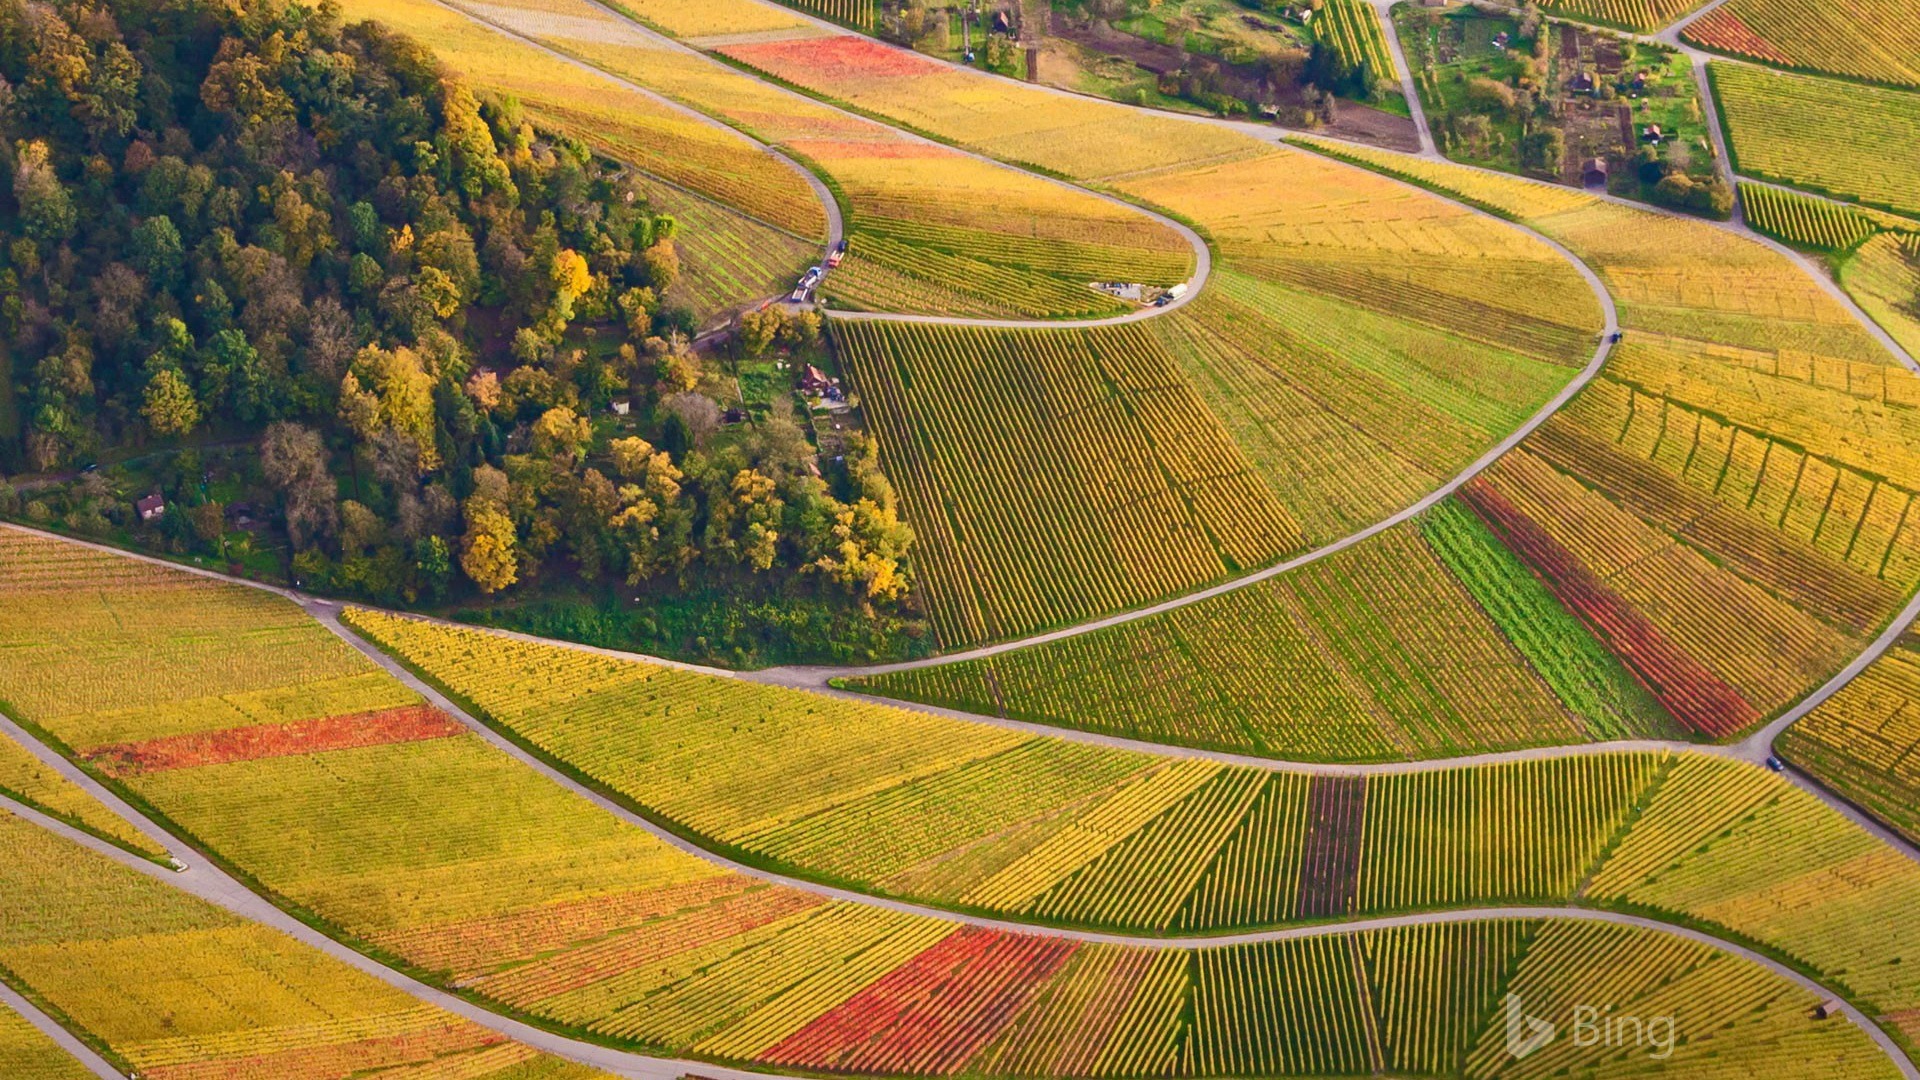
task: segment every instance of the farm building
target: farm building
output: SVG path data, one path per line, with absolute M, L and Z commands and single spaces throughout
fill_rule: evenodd
M 162 496 L 154 492 L 135 501 L 135 509 L 139 518 L 143 522 L 151 522 L 164 516 L 166 509 L 166 504 Z

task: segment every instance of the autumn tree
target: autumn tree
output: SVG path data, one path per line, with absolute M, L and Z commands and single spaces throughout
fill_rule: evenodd
M 512 520 L 496 502 L 477 496 L 468 499 L 465 509 L 467 529 L 461 543 L 461 568 L 483 593 L 492 594 L 512 586 L 518 579 L 517 538 Z
M 200 423 L 200 405 L 184 374 L 175 367 L 161 367 L 151 374 L 146 385 L 142 414 L 155 435 L 172 436 L 188 434 Z

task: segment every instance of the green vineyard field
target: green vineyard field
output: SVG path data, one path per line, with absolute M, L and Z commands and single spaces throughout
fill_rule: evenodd
M 1852 208 L 1823 199 L 1753 182 L 1741 182 L 1739 189 L 1747 223 L 1758 231 L 1795 246 L 1833 252 L 1845 251 L 1858 245 L 1878 231 L 1874 220 Z
M 845 323 L 834 326 L 835 342 L 856 385 L 919 540 L 917 568 L 939 638 L 949 647 L 1028 632 L 1169 595 L 1239 570 L 1263 565 L 1298 546 L 1298 530 L 1150 335 L 1131 327 L 1086 331 L 993 331 L 876 323 Z
M 1742 173 L 1909 215 L 1920 215 L 1920 164 L 1910 154 L 1888 153 L 1888 148 L 1920 144 L 1920 94 L 1769 71 L 1748 65 L 1717 63 L 1709 65 L 1736 167 Z

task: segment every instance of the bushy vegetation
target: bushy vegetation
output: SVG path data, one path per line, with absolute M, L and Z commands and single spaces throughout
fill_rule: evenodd
M 566 138 L 535 129 L 511 97 L 482 102 L 420 45 L 371 22 L 345 24 L 336 7 L 257 3 L 0 5 L 0 162 L 10 176 L 0 323 L 26 391 L 6 462 L 62 480 L 94 459 L 159 461 L 0 504 L 34 521 L 243 561 L 227 547 L 280 549 L 276 569 L 305 585 L 397 603 L 497 594 L 571 576 L 588 583 L 681 584 L 701 577 L 778 579 L 865 617 L 905 596 L 908 532 L 895 517 L 889 487 L 859 446 L 823 480 L 807 433 L 780 397 L 758 416 L 724 409 L 740 392 L 688 346 L 693 317 L 660 301 L 679 274 L 675 219 L 650 210 L 642 177 Z M 257 445 L 257 460 L 226 469 L 153 451 L 235 442 Z M 810 318 L 777 328 L 786 350 L 818 349 L 818 322 Z M 134 521 L 132 497 L 159 491 L 172 511 L 151 524 Z M 238 501 L 265 523 L 255 528 L 226 512 Z

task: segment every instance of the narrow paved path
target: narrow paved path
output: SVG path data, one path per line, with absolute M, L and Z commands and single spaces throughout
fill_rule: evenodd
M 1391 15 L 1391 9 L 1403 0 L 1371 0 L 1390 55 L 1396 67 L 1402 91 L 1415 126 L 1421 156 L 1437 155 L 1437 148 L 1412 69 L 1401 42 L 1395 22 Z
M 176 887 L 243 918 L 268 926 L 421 1000 L 535 1048 L 627 1077 L 673 1080 L 692 1074 L 717 1080 L 751 1080 L 771 1074 L 637 1054 L 562 1035 L 508 1017 L 384 966 L 287 914 L 196 853 L 188 856 L 186 870 L 174 874 L 1 795 L 0 808 L 142 873 Z M 1158 949 L 1193 948 L 1294 940 L 1363 931 L 1454 924 L 1497 919 L 1564 919 L 1600 923 L 1664 933 L 1740 957 L 1824 1000 L 1837 1000 L 1848 1019 L 1868 1034 L 1908 1080 L 1920 1080 L 1920 1071 L 1876 1020 L 1818 981 L 1762 953 L 1699 930 L 1640 915 L 1562 905 L 1514 905 L 1374 917 L 1209 938 L 1146 939 L 962 918 L 943 912 L 928 913 L 948 921 L 1078 941 Z M 141 820 L 133 808 L 116 799 L 108 805 L 130 821 Z M 888 908 L 894 905 L 855 894 L 846 900 Z M 28 748 L 42 754 L 52 753 L 34 742 Z M 794 886 L 820 891 L 820 887 L 799 883 Z
M 105 1080 L 125 1080 L 125 1076 L 85 1043 L 4 982 L 0 982 L 0 1006 L 16 1012 L 94 1075 Z M 18 804 L 7 804 L 9 809 Z
M 1299 761 L 1179 746 L 863 694 L 822 685 L 803 685 L 764 678 L 770 671 L 740 672 L 609 648 L 460 623 L 398 610 L 387 613 L 462 630 L 487 633 L 515 640 L 725 678 L 784 686 L 795 690 L 876 704 L 1068 741 L 1167 757 L 1314 775 L 1354 776 L 1411 774 L 1452 768 L 1642 751 L 1698 752 L 1756 763 L 1766 762 L 1780 733 L 1818 707 L 1891 649 L 1906 630 L 1920 623 L 1920 594 L 1916 594 L 1872 642 L 1826 683 L 1765 726 L 1732 744 L 1702 744 L 1664 740 L 1623 740 L 1550 746 L 1422 760 L 1352 763 Z M 297 604 L 393 674 L 485 735 L 494 745 L 637 824 L 644 820 L 561 775 L 475 720 L 385 654 L 339 622 L 339 601 L 90 541 L 80 540 L 9 522 L 0 522 L 2 528 L 69 543 L 107 554 L 274 593 Z M 1918 863 L 1920 847 L 1807 775 L 1790 768 L 1783 775 L 1835 811 Z M 106 792 L 71 763 L 50 761 L 62 774 L 97 796 Z M 32 738 L 0 713 L 0 731 L 25 741 Z M 701 846 L 673 833 L 669 843 L 715 858 Z M 165 832 L 146 831 L 148 838 L 164 848 L 172 844 Z M 648 820 L 643 826 L 666 840 L 667 836 Z
M 868 118 L 722 64 L 705 53 L 624 16 L 596 0 L 584 1 L 618 23 L 622 32 L 636 35 L 655 47 L 682 53 L 740 78 L 751 79 L 781 95 L 842 114 L 852 120 L 882 128 L 906 142 L 927 145 L 1124 208 L 1162 226 L 1181 237 L 1194 253 L 1195 267 L 1183 294 L 1163 305 L 1141 307 L 1119 315 L 1086 319 L 1039 319 L 983 318 L 818 309 L 832 319 L 846 321 L 878 321 L 996 329 L 1061 329 L 1092 328 L 1137 322 L 1168 314 L 1193 301 L 1206 285 L 1212 270 L 1212 249 L 1194 229 L 1172 218 L 1113 195 L 1023 169 L 970 150 L 936 142 L 912 132 Z M 698 109 L 572 55 L 539 39 L 534 26 L 508 20 L 518 17 L 539 21 L 538 12 L 484 5 L 484 12 L 458 0 L 436 0 L 440 5 L 499 34 L 638 94 L 751 144 L 797 171 L 811 187 L 827 217 L 829 234 L 822 262 L 846 236 L 843 212 L 833 192 L 813 170 L 779 146 L 762 140 Z

